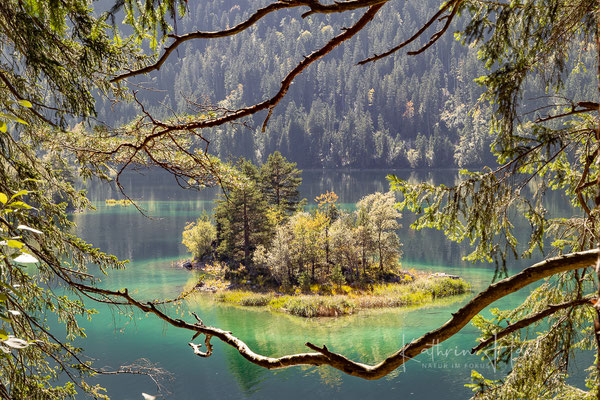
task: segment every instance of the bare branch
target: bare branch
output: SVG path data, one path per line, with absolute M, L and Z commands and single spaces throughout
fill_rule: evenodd
M 535 120 L 535 123 L 539 123 L 572 115 L 589 112 L 597 112 L 598 108 L 597 103 L 585 102 L 580 102 L 576 105 L 584 108 L 576 110 L 574 106 L 571 110 L 567 112 L 554 115 L 550 115 L 545 117 L 539 118 Z M 596 107 L 589 107 L 590 103 L 596 105 Z
M 379 4 L 372 5 L 353 26 L 344 30 L 342 33 L 332 39 L 322 47 L 303 59 L 283 80 L 279 90 L 273 97 L 255 105 L 240 109 L 231 113 L 214 119 L 197 121 L 183 124 L 165 124 L 160 126 L 164 128 L 156 131 L 145 137 L 140 144 L 136 145 L 128 143 L 121 144 L 113 151 L 102 153 L 116 153 L 122 148 L 133 148 L 135 152 L 141 150 L 152 140 L 165 135 L 173 131 L 191 131 L 197 129 L 209 128 L 222 125 L 256 113 L 260 111 L 273 108 L 281 101 L 289 89 L 293 80 L 305 70 L 309 65 L 323 57 L 329 53 L 343 42 L 349 39 L 359 32 L 370 22 L 385 3 L 379 0 Z
M 389 0 L 357 0 L 336 2 L 332 4 L 323 5 L 316 0 L 282 0 L 268 5 L 258 10 L 246 20 L 235 26 L 229 29 L 220 31 L 206 32 L 198 31 L 182 35 L 167 35 L 175 41 L 167 46 L 164 52 L 155 63 L 142 68 L 119 75 L 111 79 L 110 82 L 115 83 L 128 78 L 139 75 L 148 73 L 155 70 L 159 70 L 164 63 L 176 48 L 183 43 L 189 40 L 196 39 L 210 39 L 226 37 L 235 35 L 249 28 L 271 12 L 277 11 L 283 9 L 307 6 L 311 9 L 302 15 L 303 18 L 315 13 L 338 13 L 385 3 Z
M 376 54 L 373 56 L 358 62 L 357 65 L 361 65 L 384 58 L 398 51 L 414 41 L 418 38 L 434 23 L 439 20 L 446 19 L 446 22 L 440 31 L 436 32 L 425 46 L 414 52 L 409 52 L 408 55 L 413 55 L 418 54 L 424 51 L 438 40 L 448 28 L 450 24 L 457 12 L 459 7 L 463 0 L 452 0 L 447 3 L 435 14 L 411 37 L 397 46 L 381 54 Z M 451 14 L 441 17 L 444 12 L 451 8 L 452 8 Z
M 203 352 L 200 350 L 201 344 L 195 344 L 191 342 L 187 344 L 189 344 L 189 346 L 193 348 L 194 354 L 198 355 L 198 356 L 206 358 L 211 356 L 212 354 L 212 345 L 210 342 L 212 335 L 206 334 L 205 337 L 205 347 L 207 348 L 207 352 Z
M 598 183 L 594 181 L 585 183 L 588 175 L 590 166 L 595 162 L 599 152 L 600 148 L 596 148 L 594 152 L 586 157 L 586 161 L 584 167 L 583 172 L 575 190 L 578 198 L 578 202 L 589 217 L 593 225 L 595 219 L 591 218 L 591 211 L 586 202 L 583 196 L 582 191 L 586 188 Z
M 530 284 L 539 280 L 559 273 L 586 267 L 593 265 L 600 253 L 598 249 L 570 254 L 552 258 L 531 266 L 516 275 L 493 284 L 452 315 L 451 319 L 439 328 L 429 332 L 401 348 L 396 352 L 377 364 L 369 365 L 353 361 L 337 353 L 330 351 L 326 346 L 318 347 L 310 343 L 305 345 L 318 353 L 300 353 L 275 358 L 258 354 L 251 350 L 248 345 L 228 331 L 198 323 L 191 324 L 179 319 L 175 319 L 167 315 L 151 303 L 144 303 L 131 297 L 126 289 L 122 291 L 113 291 L 94 287 L 71 281 L 73 286 L 82 291 L 123 298 L 130 304 L 143 311 L 155 315 L 172 326 L 215 337 L 238 350 L 241 355 L 252 363 L 268 369 L 274 369 L 302 365 L 328 365 L 350 375 L 368 379 L 377 379 L 387 375 L 410 359 L 417 356 L 427 349 L 450 338 L 468 324 L 473 317 L 493 302 Z M 198 345 L 193 349 L 198 353 Z
M 330 4 L 322 4 L 317 0 L 304 0 L 304 5 L 308 6 L 312 9 L 303 14 L 301 18 L 305 18 L 310 15 L 317 13 L 339 13 L 343 12 L 385 3 L 390 0 L 361 0 L 339 1 L 335 1 Z
M 452 8 L 452 11 L 447 15 L 440 18 L 440 21 L 446 18 L 446 22 L 442 28 L 431 36 L 430 41 L 423 46 L 419 49 L 415 51 L 410 51 L 406 53 L 409 55 L 417 55 L 423 52 L 439 40 L 447 30 L 456 15 L 458 11 L 459 6 L 462 0 L 457 0 Z
M 245 358 L 256 365 L 269 369 L 275 369 L 301 365 L 328 365 L 350 375 L 372 380 L 386 376 L 407 361 L 417 356 L 426 350 L 446 340 L 456 334 L 480 312 L 492 303 L 537 281 L 556 274 L 591 266 L 598 260 L 600 250 L 596 249 L 554 257 L 533 265 L 510 277 L 491 285 L 485 290 L 481 292 L 459 310 L 442 326 L 425 334 L 409 343 L 376 365 L 370 365 L 353 361 L 340 354 L 330 351 L 326 346 L 318 347 L 310 343 L 305 344 L 318 353 L 302 353 L 276 357 L 263 356 L 252 351 L 245 342 L 233 335 L 232 332 L 213 327 L 206 326 L 199 317 L 195 315 L 196 323 L 191 323 L 171 317 L 159 309 L 155 302 L 143 302 L 130 296 L 127 289 L 116 291 L 95 287 L 76 281 L 55 267 L 61 262 L 36 248 L 28 246 L 29 250 L 50 267 L 56 275 L 71 287 L 83 294 L 92 293 L 125 300 L 129 304 L 144 312 L 153 314 L 173 327 L 186 329 L 195 333 L 194 339 L 198 333 L 217 338 L 236 349 Z M 207 351 L 204 356 L 212 354 L 208 336 L 205 341 Z M 193 345 L 194 351 L 199 354 L 199 345 Z
M 148 73 L 155 70 L 159 70 L 170 55 L 178 46 L 187 41 L 193 39 L 206 39 L 232 36 L 248 28 L 253 25 L 266 15 L 274 11 L 282 9 L 303 6 L 302 2 L 294 1 L 281 1 L 269 5 L 256 11 L 249 19 L 227 30 L 212 32 L 202 32 L 200 31 L 179 36 L 175 35 L 168 35 L 175 39 L 173 43 L 166 47 L 164 53 L 155 63 L 142 68 L 119 75 L 111 79 L 110 82 L 115 83 L 128 78 L 139 75 Z

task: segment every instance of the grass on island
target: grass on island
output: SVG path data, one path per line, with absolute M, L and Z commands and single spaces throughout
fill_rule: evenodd
M 242 306 L 261 307 L 266 307 L 271 310 L 284 312 L 301 317 L 321 317 L 349 315 L 359 310 L 379 308 L 412 306 L 430 303 L 436 299 L 463 294 L 470 290 L 470 285 L 462 279 L 457 279 L 446 277 L 425 277 L 421 276 L 408 283 L 373 283 L 361 288 L 353 287 L 346 285 L 336 286 L 329 284 L 314 284 L 310 286 L 310 290 L 301 291 L 297 288 L 293 293 L 283 294 L 275 291 L 264 293 L 260 293 L 244 290 L 224 290 L 227 284 L 219 279 L 210 279 L 205 282 L 217 291 L 215 297 L 217 302 Z

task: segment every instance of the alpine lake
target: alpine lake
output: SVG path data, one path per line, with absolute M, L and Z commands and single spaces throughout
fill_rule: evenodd
M 132 318 L 104 305 L 89 303 L 99 312 L 90 321 L 81 319 L 88 337 L 78 342 L 97 368 L 115 369 L 145 360 L 167 371 L 171 377 L 160 381 L 168 391 L 158 395 L 156 384 L 146 376 L 129 374 L 100 376 L 93 380 L 106 388 L 111 399 L 142 399 L 142 392 L 168 399 L 362 399 L 375 397 L 381 399 L 468 399 L 473 391 L 464 385 L 470 382 L 471 371 L 476 370 L 489 379 L 500 379 L 510 366 L 496 366 L 480 355 L 470 355 L 470 349 L 477 344 L 478 330 L 469 324 L 456 335 L 406 363 L 387 377 L 374 381 L 349 376 L 329 367 L 296 367 L 270 371 L 254 365 L 240 356 L 234 349 L 213 338 L 214 351 L 210 358 L 199 358 L 188 345 L 192 333 L 167 326 L 155 317 L 134 311 Z M 403 246 L 402 268 L 459 275 L 473 286 L 473 293 L 439 300 L 425 306 L 363 311 L 344 317 L 307 319 L 255 308 L 236 307 L 215 303 L 207 293 L 191 297 L 180 305 L 168 308 L 172 315 L 179 313 L 185 320 L 194 321 L 188 311 L 195 311 L 207 325 L 231 331 L 257 353 L 272 356 L 311 351 L 303 344 L 309 341 L 365 363 L 376 363 L 417 337 L 445 323 L 452 313 L 492 282 L 495 268 L 493 264 L 473 264 L 462 260 L 470 251 L 468 245 L 450 242 L 439 232 L 431 230 L 414 231 L 409 228 L 414 217 L 404 212 L 399 236 Z M 150 218 L 145 216 L 132 206 L 107 206 L 104 200 L 123 198 L 113 185 L 95 182 L 87 185 L 89 197 L 96 209 L 73 214 L 77 235 L 105 252 L 130 261 L 126 268 L 103 275 L 90 266 L 90 270 L 101 279 L 100 286 L 113 289 L 127 288 L 137 299 L 172 299 L 198 280 L 197 272 L 174 267 L 176 262 L 189 256 L 181 242 L 181 233 L 186 224 L 213 208 L 213 201 L 219 192 L 215 187 L 198 191 L 180 189 L 172 176 L 162 172 L 148 171 L 141 173 L 129 172 L 120 179 L 129 196 L 134 199 Z M 312 204 L 315 197 L 327 191 L 335 191 L 343 208 L 350 209 L 364 195 L 390 189 L 385 175 L 392 173 L 404 179 L 425 180 L 435 183 L 453 184 L 458 177 L 458 171 L 358 171 L 304 170 L 300 195 Z M 552 215 L 568 215 L 572 209 L 558 194 L 550 193 L 548 209 Z M 572 382 L 582 387 L 590 357 L 582 355 L 572 369 Z M 502 309 L 515 307 L 523 301 L 531 287 L 491 305 Z M 509 275 L 542 259 L 538 253 L 531 260 L 508 261 Z

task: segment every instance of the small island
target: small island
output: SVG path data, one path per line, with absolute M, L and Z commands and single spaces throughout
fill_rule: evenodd
M 205 274 L 193 289 L 205 293 L 212 293 L 217 302 L 241 306 L 265 307 L 272 311 L 283 312 L 302 317 L 333 317 L 352 314 L 361 310 L 379 308 L 416 306 L 430 303 L 437 299 L 463 294 L 470 291 L 470 285 L 459 277 L 442 273 L 427 274 L 412 270 L 393 275 L 399 280 L 394 282 L 374 282 L 369 283 L 355 282 L 351 284 L 315 283 L 304 286 L 273 286 L 261 284 L 262 276 L 257 276 L 257 281 L 243 280 L 237 284 L 226 279 L 226 267 L 219 264 L 205 267 Z
M 194 289 L 198 291 L 214 293 L 216 301 L 243 306 L 259 306 L 304 317 L 338 316 L 350 314 L 363 309 L 420 305 L 441 298 L 462 294 L 470 290 L 470 285 L 458 277 L 440 273 L 430 275 L 413 270 L 404 271 L 400 262 L 401 244 L 396 232 L 400 225 L 401 214 L 396 207 L 396 199 L 393 193 L 374 193 L 361 198 L 352 209 L 341 208 L 336 194 L 328 191 L 316 197 L 314 205 L 308 205 L 306 200 L 299 201 L 298 188 L 302 180 L 295 163 L 288 162 L 279 152 L 274 152 L 260 168 L 242 158 L 235 167 L 237 174 L 236 185 L 224 188 L 224 193 L 216 202 L 213 216 L 205 214 L 185 227 L 182 242 L 193 255 L 193 260 L 181 264 L 185 269 L 201 269 L 204 273 Z

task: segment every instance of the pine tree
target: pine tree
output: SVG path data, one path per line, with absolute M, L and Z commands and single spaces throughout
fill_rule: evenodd
M 239 165 L 243 178 L 241 183 L 233 188 L 227 195 L 220 198 L 215 209 L 215 217 L 217 221 L 218 253 L 223 257 L 231 257 L 237 261 L 242 261 L 246 267 L 250 267 L 252 254 L 258 245 L 268 246 L 270 240 L 272 228 L 268 214 L 268 206 L 256 181 L 258 169 L 250 161 L 241 160 Z
M 267 163 L 263 164 L 260 170 L 260 183 L 262 191 L 265 193 L 267 200 L 270 204 L 286 212 L 292 212 L 297 209 L 299 201 L 299 193 L 298 188 L 302 182 L 301 171 L 296 168 L 296 163 L 288 162 L 278 150 L 268 157 Z

